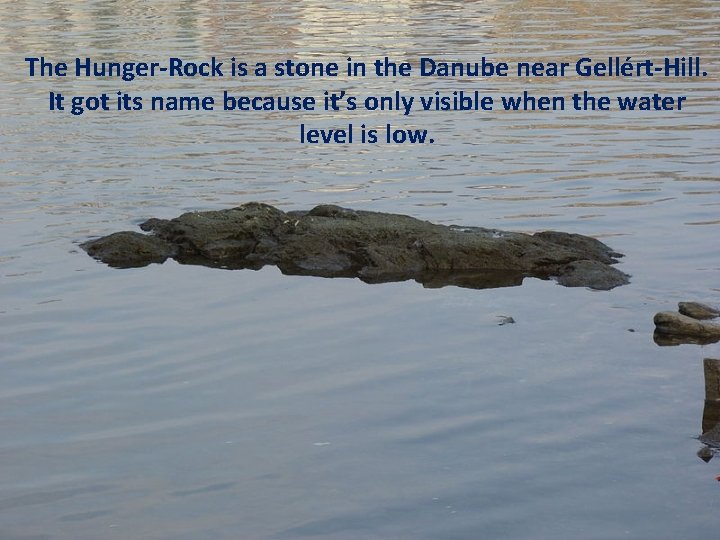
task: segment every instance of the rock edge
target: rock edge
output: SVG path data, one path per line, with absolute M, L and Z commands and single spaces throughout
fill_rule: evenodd
M 284 274 L 329 277 L 356 277 L 369 283 L 414 279 L 427 287 L 454 285 L 471 288 L 482 288 L 520 285 L 524 277 L 552 278 L 566 286 L 608 290 L 629 282 L 629 276 L 611 266 L 622 256 L 598 240 L 577 234 L 549 231 L 531 235 L 483 228 L 439 225 L 404 215 L 355 210 L 332 205 L 320 205 L 309 211 L 284 212 L 267 204 L 251 202 L 232 209 L 186 213 L 174 219 L 149 219 L 139 226 L 149 234 L 125 231 L 85 242 L 80 246 L 91 256 L 111 266 L 122 268 L 139 267 L 173 258 L 181 263 L 235 269 L 243 268 L 258 269 L 266 265 L 276 265 Z
M 677 312 L 666 311 L 657 313 L 654 317 L 655 330 L 654 339 L 657 344 L 662 345 L 695 344 L 704 345 L 720 341 L 720 325 L 709 320 L 720 316 L 720 311 L 708 305 L 697 302 L 679 302 Z

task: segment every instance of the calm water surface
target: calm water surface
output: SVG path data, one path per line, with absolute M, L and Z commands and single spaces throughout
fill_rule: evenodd
M 398 2 L 245 1 L 147 2 L 0 2 L 0 426 L 0 538 L 9 540 L 314 538 L 335 539 L 692 539 L 717 537 L 720 459 L 705 463 L 696 456 L 703 412 L 702 357 L 720 355 L 719 345 L 659 347 L 652 340 L 652 315 L 688 298 L 720 303 L 720 111 L 718 96 L 720 5 L 712 0 L 608 2 L 529 0 Z M 134 227 L 149 216 L 172 217 L 184 211 L 225 208 L 252 200 L 264 201 L 288 210 L 324 203 L 411 214 L 427 220 L 529 231 L 557 229 L 597 236 L 627 255 L 620 268 L 633 275 L 631 285 L 608 292 L 561 288 L 553 283 L 528 279 L 522 287 L 490 290 L 424 289 L 414 282 L 369 286 L 355 280 L 285 277 L 276 270 L 224 271 L 169 263 L 121 272 L 96 263 L 76 247 L 87 238 Z M 429 126 L 437 142 L 431 146 L 299 146 L 297 124 L 341 125 L 359 116 L 99 112 L 76 117 L 45 111 L 50 88 L 71 94 L 126 91 L 142 94 L 268 93 L 280 91 L 312 95 L 351 87 L 360 92 L 469 90 L 566 94 L 587 88 L 597 93 L 640 92 L 688 95 L 687 109 L 679 113 L 483 113 L 367 114 L 365 123 Z M 183 80 L 46 80 L 26 78 L 24 58 L 33 54 L 55 59 L 156 60 L 171 56 L 279 61 L 286 59 L 365 60 L 385 56 L 412 61 L 424 55 L 454 59 L 550 60 L 632 55 L 635 59 L 699 55 L 709 76 L 703 79 L 601 80 L 557 79 L 361 81 Z M 497 326 L 501 315 L 514 316 L 515 325 Z

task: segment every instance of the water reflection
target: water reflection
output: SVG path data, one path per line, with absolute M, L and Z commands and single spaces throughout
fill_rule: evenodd
M 663 333 L 655 330 L 653 334 L 653 339 L 656 344 L 661 347 L 676 346 L 684 344 L 703 345 L 709 345 L 720 341 L 720 337 L 707 337 L 683 335 L 679 335 Z

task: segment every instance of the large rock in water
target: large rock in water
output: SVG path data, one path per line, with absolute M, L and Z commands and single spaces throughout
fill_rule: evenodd
M 139 226 L 150 235 L 133 232 L 122 232 L 86 242 L 81 246 L 92 256 L 114 267 L 138 267 L 172 258 L 181 263 L 227 268 L 260 268 L 266 265 L 276 265 L 285 274 L 331 277 L 357 277 L 366 282 L 373 283 L 414 279 L 428 287 L 451 285 L 474 288 L 520 285 L 524 277 L 555 278 L 560 284 L 606 290 L 628 283 L 628 276 L 611 266 L 621 256 L 599 241 L 585 236 L 558 232 L 543 232 L 531 235 L 482 228 L 439 225 L 402 215 L 352 210 L 330 205 L 318 206 L 309 211 L 285 212 L 263 203 L 248 203 L 238 207 L 221 211 L 191 212 L 170 220 L 150 219 Z

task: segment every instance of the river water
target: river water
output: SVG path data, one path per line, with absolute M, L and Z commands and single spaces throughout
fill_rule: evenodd
M 720 459 L 705 463 L 697 457 L 704 402 L 702 357 L 720 355 L 719 345 L 660 347 L 653 342 L 653 314 L 689 299 L 720 301 L 720 110 L 718 98 L 720 4 L 712 0 L 569 2 L 544 0 L 353 2 L 290 1 L 104 2 L 0 2 L 0 373 L 0 538 L 7 540 L 315 538 L 332 539 L 687 539 L 717 537 Z M 77 245 L 91 237 L 134 228 L 147 217 L 173 217 L 185 211 L 227 208 L 253 199 L 294 211 L 322 203 L 407 214 L 433 221 L 525 231 L 556 229 L 596 236 L 626 255 L 619 268 L 632 275 L 632 284 L 607 292 L 563 288 L 552 282 L 527 278 L 521 287 L 484 290 L 426 289 L 413 282 L 367 285 L 357 280 L 283 276 L 277 269 L 227 271 L 169 263 L 127 270 L 111 269 L 89 258 Z M 207 79 L 149 78 L 126 83 L 115 79 L 29 78 L 24 57 L 140 61 L 237 57 L 237 61 L 416 59 L 542 61 L 633 56 L 637 59 L 700 56 L 705 78 L 582 79 L 576 76 L 493 79 Z M 139 95 L 297 94 L 321 97 L 324 90 L 386 95 L 397 89 L 418 95 L 456 90 L 564 95 L 575 92 L 686 95 L 683 111 L 609 112 L 335 113 L 96 111 L 77 116 L 47 109 L 49 90 L 78 96 L 121 91 Z M 432 145 L 300 145 L 298 125 L 329 127 L 360 121 L 372 126 L 427 127 L 435 141 Z M 500 316 L 512 316 L 517 323 L 499 326 Z

